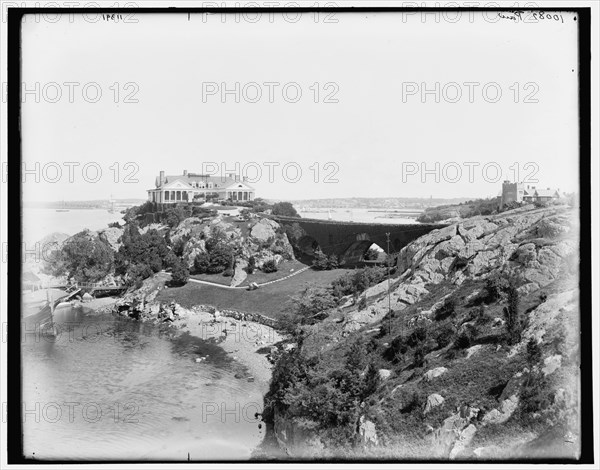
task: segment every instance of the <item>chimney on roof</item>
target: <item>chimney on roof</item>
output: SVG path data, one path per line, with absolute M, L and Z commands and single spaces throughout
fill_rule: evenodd
M 184 169 L 183 172 L 183 176 L 187 176 L 187 170 Z
M 159 184 L 162 185 L 165 179 L 165 173 L 164 171 L 160 171 L 159 176 Z
M 243 182 L 247 182 L 247 176 L 243 176 L 242 180 Z

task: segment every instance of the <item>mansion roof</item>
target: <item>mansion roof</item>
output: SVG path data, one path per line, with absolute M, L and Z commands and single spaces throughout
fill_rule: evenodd
M 184 175 L 167 175 L 161 183 L 160 177 L 157 177 L 155 183 L 156 189 L 162 189 L 178 181 L 186 185 L 191 189 L 202 188 L 199 184 L 204 183 L 208 188 L 208 183 L 212 183 L 212 188 L 210 189 L 221 190 L 231 188 L 235 185 L 245 189 L 254 190 L 247 182 L 228 176 L 225 177 L 219 176 L 202 175 L 191 173 Z

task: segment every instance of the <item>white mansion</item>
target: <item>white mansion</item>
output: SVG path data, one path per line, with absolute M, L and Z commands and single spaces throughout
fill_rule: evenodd
M 246 182 L 246 178 L 241 178 L 235 174 L 231 173 L 226 176 L 214 176 L 191 173 L 184 170 L 182 175 L 165 175 L 165 171 L 161 171 L 155 182 L 155 188 L 147 190 L 148 194 L 148 201 L 156 203 L 165 204 L 183 202 L 204 201 L 210 199 L 240 201 L 249 201 L 255 199 L 255 190 Z

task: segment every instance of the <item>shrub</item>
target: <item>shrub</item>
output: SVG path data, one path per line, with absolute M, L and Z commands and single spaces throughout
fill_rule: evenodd
M 272 207 L 272 214 L 278 216 L 296 217 L 299 218 L 300 216 L 296 210 L 290 202 L 277 202 Z
M 506 284 L 502 278 L 498 275 L 492 275 L 486 279 L 485 288 L 486 294 L 484 298 L 485 303 L 489 304 L 500 300 L 502 293 L 506 286 Z
M 369 363 L 369 364 L 365 373 L 363 389 L 361 395 L 362 400 L 374 393 L 377 389 L 381 381 L 381 379 L 377 368 L 373 362 Z
M 454 300 L 448 298 L 444 302 L 441 307 L 439 307 L 435 314 L 435 320 L 440 321 L 445 319 L 455 314 L 455 308 L 456 306 Z
M 369 248 L 367 252 L 364 255 L 364 260 L 377 260 L 380 252 L 378 250 L 371 248 Z
M 416 368 L 422 367 L 424 365 L 425 359 L 425 350 L 421 345 L 414 350 L 413 357 L 413 366 Z
M 329 269 L 329 261 L 327 255 L 326 255 L 322 252 L 320 248 L 318 248 L 315 252 L 313 262 L 312 260 L 312 265 L 315 269 L 320 270 L 325 270 Z
M 359 311 L 363 310 L 367 308 L 367 300 L 366 296 L 362 296 L 358 304 L 358 309 Z
M 484 305 L 480 305 L 480 306 L 477 311 L 475 319 L 477 325 L 481 326 L 487 323 L 491 320 L 491 317 L 487 314 L 486 313 Z
M 302 291 L 300 295 L 292 298 L 292 300 L 295 306 L 295 313 L 300 316 L 305 317 L 309 317 L 314 316 L 319 313 L 337 306 L 335 300 L 329 291 L 323 288 L 307 287 Z
M 407 398 L 404 405 L 401 409 L 401 413 L 411 413 L 415 411 L 419 411 L 425 403 L 425 397 L 421 392 L 413 391 Z
M 539 295 L 539 299 L 541 303 L 542 303 L 546 302 L 547 298 L 548 298 L 547 293 L 543 292 Z
M 424 327 L 419 327 L 414 330 L 409 336 L 406 342 L 407 346 L 414 347 L 424 342 L 427 336 L 427 331 Z
M 436 337 L 436 341 L 440 349 L 445 347 L 451 343 L 454 333 L 453 329 L 449 325 L 440 330 Z
M 250 256 L 248 260 L 248 264 L 245 270 L 247 273 L 248 274 L 253 274 L 256 268 L 256 259 L 254 256 Z
M 531 366 L 535 365 L 541 361 L 542 352 L 540 347 L 536 339 L 531 337 L 527 344 L 526 348 L 527 352 L 527 360 L 530 365 Z
M 335 254 L 333 254 L 329 256 L 327 261 L 328 265 L 328 269 L 336 269 L 339 267 L 339 263 L 338 258 Z
M 226 277 L 230 277 L 233 276 L 234 272 L 233 269 L 229 268 L 227 268 L 223 271 L 222 275 Z
M 198 274 L 202 274 L 207 272 L 209 268 L 210 264 L 210 255 L 206 252 L 201 252 L 195 257 L 194 262 L 194 272 Z
M 464 332 L 459 335 L 458 336 L 454 342 L 454 347 L 457 349 L 466 349 L 470 347 L 471 345 L 471 338 L 469 334 L 465 332 Z
M 275 260 L 276 259 L 269 259 L 264 262 L 262 266 L 262 271 L 266 273 L 270 273 L 279 271 L 278 270 L 277 264 Z
M 166 211 L 165 218 L 165 223 L 171 228 L 177 227 L 181 221 L 185 219 L 188 215 L 187 211 L 179 206 L 175 208 L 171 208 Z

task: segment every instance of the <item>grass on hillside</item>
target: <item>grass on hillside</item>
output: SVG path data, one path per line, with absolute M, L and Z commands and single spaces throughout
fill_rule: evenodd
M 271 273 L 265 273 L 257 269 L 253 274 L 249 274 L 246 279 L 241 285 L 246 286 L 253 282 L 259 284 L 281 279 L 307 266 L 299 261 L 295 260 L 286 260 L 278 265 L 278 271 Z M 190 276 L 193 280 L 194 279 L 230 286 L 232 277 L 230 276 L 225 276 L 221 273 L 217 274 L 194 274 Z
M 344 269 L 339 269 L 327 271 L 316 271 L 311 269 L 283 281 L 265 286 L 253 291 L 249 291 L 245 289 L 235 289 L 225 290 L 219 287 L 188 282 L 185 286 L 160 290 L 156 300 L 163 302 L 175 301 L 187 309 L 200 304 L 214 306 L 221 309 L 232 309 L 252 313 L 260 313 L 278 319 L 283 313 L 291 311 L 291 298 L 300 293 L 308 286 L 313 285 L 320 287 L 326 287 L 334 280 L 352 270 Z

